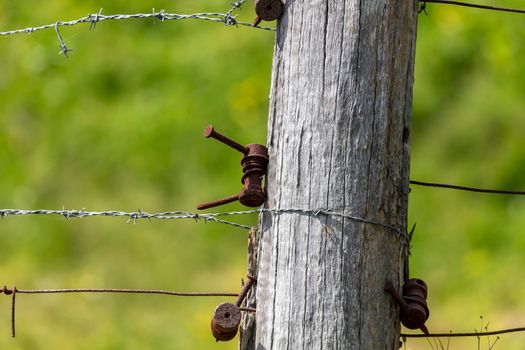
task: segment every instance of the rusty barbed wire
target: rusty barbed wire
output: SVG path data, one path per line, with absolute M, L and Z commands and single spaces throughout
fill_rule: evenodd
M 463 2 L 450 0 L 420 0 L 419 2 L 423 4 L 429 3 L 433 3 L 451 5 L 461 6 L 466 7 L 482 9 L 496 11 L 508 12 L 513 13 L 525 14 L 525 10 L 517 9 L 513 8 L 509 8 L 494 6 Z
M 70 26 L 74 26 L 83 23 L 90 24 L 90 29 L 95 29 L 96 25 L 100 22 L 112 20 L 147 19 L 151 18 L 160 20 L 161 22 L 179 20 L 187 20 L 191 19 L 222 23 L 226 26 L 240 26 L 253 27 L 251 23 L 238 21 L 232 13 L 237 9 L 247 0 L 240 0 L 233 3 L 233 7 L 226 13 L 212 12 L 208 12 L 188 14 L 181 14 L 165 12 L 165 10 L 155 11 L 155 9 L 150 13 L 120 14 L 103 15 L 101 10 L 97 13 L 91 14 L 74 20 L 66 21 L 57 21 L 51 24 L 5 31 L 0 31 L 0 36 L 12 35 L 25 33 L 30 34 L 41 30 L 54 29 L 57 35 L 61 49 L 59 54 L 63 54 L 67 59 L 68 53 L 73 50 L 67 47 L 59 31 L 59 27 Z M 256 26 L 255 28 L 268 31 L 276 31 L 272 27 Z

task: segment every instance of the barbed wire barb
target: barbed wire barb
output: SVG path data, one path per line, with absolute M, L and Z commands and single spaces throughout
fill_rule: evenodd
M 102 14 L 103 8 L 101 8 L 98 13 L 94 14 L 88 14 L 91 20 L 90 26 L 90 30 L 94 30 L 95 29 L 98 22 L 99 22 L 99 18 Z
M 231 2 L 232 6 L 225 15 L 224 20 L 226 26 L 230 25 L 234 25 L 238 27 L 238 24 L 236 18 L 237 16 L 232 15 L 236 10 L 241 9 L 243 3 L 244 3 L 248 0 L 239 0 L 237 1 Z
M 59 27 L 61 23 L 60 21 L 57 21 L 55 25 L 55 29 L 60 45 L 61 50 L 59 53 L 59 54 L 63 54 L 67 59 L 68 57 L 68 52 L 73 51 L 67 47 L 60 33 L 59 28 Z

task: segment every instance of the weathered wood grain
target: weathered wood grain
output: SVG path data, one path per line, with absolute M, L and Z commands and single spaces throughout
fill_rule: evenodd
M 246 312 L 243 312 L 239 331 L 239 349 L 243 350 L 250 349 L 255 349 L 256 331 L 255 314 Z M 257 267 L 258 239 L 259 235 L 257 229 L 253 229 L 249 231 L 248 242 L 248 275 L 257 278 Z M 242 304 L 243 307 L 256 308 L 256 295 L 257 283 L 254 283 Z
M 417 2 L 409 0 L 288 0 L 277 30 L 272 77 L 268 131 L 269 160 L 267 208 L 329 208 L 406 229 L 409 182 L 409 147 L 417 7 Z M 398 349 L 398 308 L 383 289 L 386 278 L 398 283 L 403 279 L 403 242 L 386 228 L 335 218 L 282 213 L 263 213 L 262 218 L 257 291 L 256 350 L 341 349 Z

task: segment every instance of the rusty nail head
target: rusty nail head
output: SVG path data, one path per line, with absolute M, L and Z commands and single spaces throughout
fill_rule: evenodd
M 235 149 L 244 154 L 248 153 L 249 150 L 248 147 L 244 146 L 237 142 L 217 132 L 212 125 L 208 125 L 205 129 L 203 134 L 205 138 L 213 138 Z

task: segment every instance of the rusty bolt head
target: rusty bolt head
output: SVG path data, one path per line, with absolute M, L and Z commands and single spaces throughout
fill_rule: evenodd
M 281 15 L 283 11 L 284 6 L 281 0 L 255 0 L 255 11 L 257 15 L 259 20 L 272 21 L 278 19 Z
M 219 305 L 216 309 L 213 317 L 211 323 L 211 330 L 213 335 L 217 341 L 228 341 L 232 339 L 236 336 L 240 322 L 241 318 L 241 314 L 238 306 L 234 304 L 230 303 L 224 303 Z

